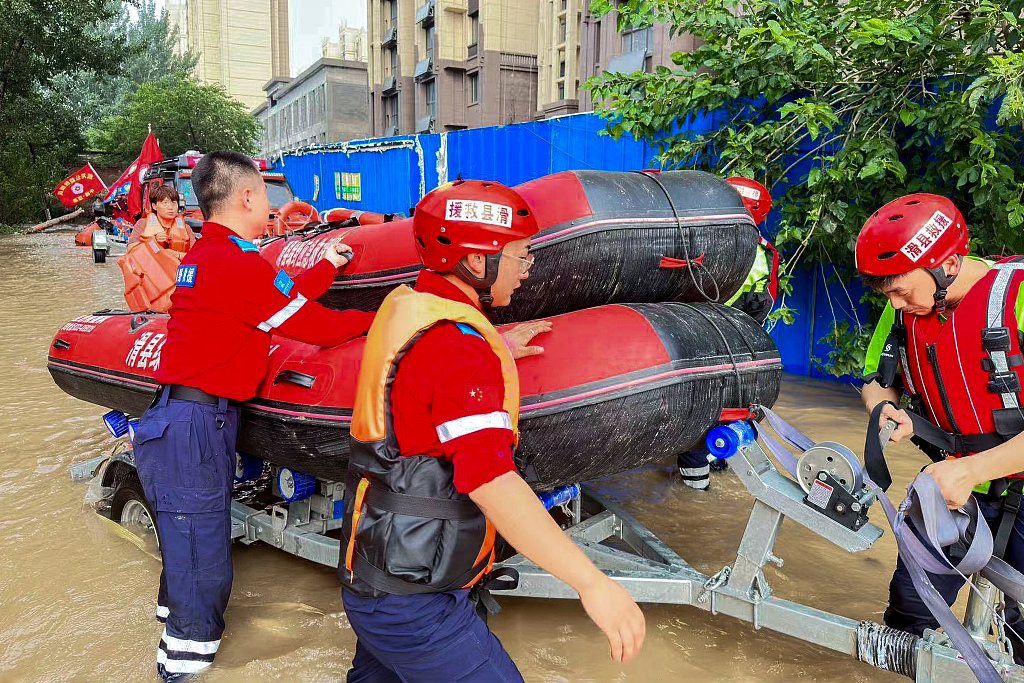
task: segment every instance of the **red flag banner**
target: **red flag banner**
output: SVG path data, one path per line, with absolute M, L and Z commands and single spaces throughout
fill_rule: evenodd
M 73 208 L 90 198 L 100 193 L 105 192 L 107 188 L 98 174 L 89 163 L 61 182 L 52 193 L 67 207 Z
M 117 196 L 126 195 L 127 207 L 130 214 L 137 217 L 142 212 L 141 199 L 141 179 L 149 165 L 163 158 L 156 137 L 150 132 L 145 141 L 139 157 L 132 163 L 111 187 L 104 198 L 104 201 L 108 201 Z

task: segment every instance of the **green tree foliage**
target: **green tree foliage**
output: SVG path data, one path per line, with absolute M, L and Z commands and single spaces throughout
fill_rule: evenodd
M 698 50 L 673 55 L 674 68 L 659 67 L 655 73 L 606 73 L 588 82 L 614 137 L 629 133 L 657 144 L 664 167 L 698 167 L 723 175 L 742 175 L 759 179 L 772 189 L 779 216 L 776 243 L 787 255 L 784 277 L 805 260 L 837 266 L 841 277 L 852 277 L 854 239 L 868 216 L 883 203 L 909 192 L 933 192 L 951 197 L 966 215 L 976 253 L 999 254 L 1024 252 L 1024 167 L 1022 163 L 1024 111 L 1024 55 L 1020 54 L 1023 0 L 935 0 L 913 4 L 896 0 L 624 0 L 613 7 L 611 0 L 594 0 L 592 10 L 601 15 L 617 9 L 619 27 L 669 23 L 674 34 L 690 34 L 700 39 Z M 691 114 L 718 112 L 728 123 L 707 133 L 680 133 Z M 850 354 L 862 353 L 865 330 L 831 330 L 826 337 L 849 339 Z M 829 363 L 848 370 L 850 360 L 839 353 Z
M 150 125 L 157 134 L 164 155 L 170 157 L 192 149 L 204 151 L 219 149 L 234 149 L 250 154 L 256 154 L 260 126 L 241 103 L 231 98 L 221 86 L 204 85 L 191 78 L 170 77 L 140 86 L 128 99 L 124 113 L 107 119 L 98 127 L 94 142 L 112 160 L 124 162 L 131 161 L 137 156 Z
M 107 118 L 123 111 L 128 97 L 142 84 L 173 76 L 186 77 L 196 65 L 197 56 L 190 52 L 179 55 L 175 50 L 178 39 L 177 29 L 170 27 L 167 14 L 157 10 L 154 0 L 140 0 L 134 18 L 127 5 L 117 2 L 111 4 L 118 6 L 118 14 L 109 22 L 96 25 L 93 30 L 102 33 L 124 35 L 126 42 L 120 67 L 116 74 L 99 75 L 93 72 L 80 71 L 54 79 L 54 89 L 73 97 L 79 104 L 79 111 L 84 129 L 88 130 Z
M 0 224 L 22 221 L 31 217 L 38 218 L 46 195 L 63 176 L 64 166 L 73 162 L 83 143 L 75 109 L 63 94 L 53 91 L 54 80 L 81 71 L 107 75 L 116 71 L 125 48 L 124 38 L 119 35 L 93 31 L 95 26 L 111 21 L 116 15 L 116 9 L 106 0 L 50 0 L 46 3 L 26 0 L 0 0 Z

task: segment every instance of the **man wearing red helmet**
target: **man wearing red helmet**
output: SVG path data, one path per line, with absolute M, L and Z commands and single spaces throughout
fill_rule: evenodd
M 529 323 L 512 352 L 483 314 L 489 307 L 506 306 L 533 263 L 528 244 L 539 228 L 526 202 L 513 190 L 496 183 L 460 180 L 427 194 L 414 213 L 414 233 L 423 266 L 415 288 L 399 287 L 384 300 L 369 333 L 360 371 L 351 430 L 351 449 L 339 571 L 346 613 L 358 639 L 348 683 L 523 681 L 514 663 L 474 609 L 470 591 L 490 579 L 497 533 L 534 562 L 576 589 L 588 614 L 609 638 L 613 660 L 628 662 L 640 649 L 644 636 L 644 618 L 626 591 L 597 569 L 558 527 L 518 472 L 513 455 L 518 436 L 519 386 L 514 357 L 530 353 L 523 347 L 536 334 L 550 329 L 550 323 Z
M 869 345 L 862 396 L 865 407 L 899 423 L 892 441 L 910 437 L 936 462 L 924 470 L 936 480 L 950 507 L 961 507 L 973 493 L 995 536 L 995 552 L 1017 569 L 1024 569 L 1024 516 L 1019 516 L 1024 465 L 1024 414 L 1020 406 L 1021 377 L 1024 372 L 1020 333 L 1024 328 L 1024 264 L 1019 256 L 995 262 L 969 256 L 969 232 L 962 216 L 950 199 L 930 194 L 911 194 L 888 203 L 868 219 L 856 243 L 856 266 L 866 284 L 886 295 L 889 300 Z M 919 634 L 938 625 L 922 602 L 900 558 L 890 586 L 890 601 L 884 617 L 886 625 Z M 929 575 L 933 584 L 951 606 L 964 581 L 958 576 Z M 1015 625 L 1008 628 L 1018 662 L 1024 654 L 1024 643 Z M 905 392 L 911 399 L 909 411 L 896 406 Z M 924 422 L 931 422 L 947 434 L 938 439 Z
M 743 311 L 763 325 L 777 298 L 778 286 L 779 253 L 764 237 L 759 235 L 759 243 L 754 262 L 743 285 L 725 304 Z M 677 455 L 677 467 L 683 482 L 688 486 L 695 489 L 705 491 L 710 489 L 710 472 L 726 470 L 728 466 L 726 460 L 715 458 L 708 453 L 706 446 Z M 772 205 L 771 195 L 766 187 L 757 181 L 742 177 L 734 177 L 726 180 L 740 195 L 745 207 L 759 227 L 770 212 Z

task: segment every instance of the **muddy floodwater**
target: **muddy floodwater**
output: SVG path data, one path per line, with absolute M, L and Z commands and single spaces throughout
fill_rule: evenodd
M 155 647 L 162 629 L 154 617 L 159 560 L 128 541 L 83 503 L 87 486 L 70 482 L 68 465 L 109 452 L 116 445 L 100 421 L 101 409 L 64 395 L 52 382 L 45 366 L 47 347 L 57 329 L 70 318 L 108 307 L 123 307 L 121 275 L 114 259 L 94 265 L 89 249 L 73 247 L 73 232 L 48 234 L 0 238 L 0 600 L 0 681 L 155 681 Z M 625 667 L 609 661 L 604 639 L 576 602 L 505 598 L 492 626 L 529 682 L 570 682 L 839 681 L 846 683 L 906 680 L 798 640 L 754 629 L 748 624 L 686 607 L 644 606 L 648 636 L 642 655 Z M 265 546 L 234 547 L 235 579 L 224 638 L 215 666 L 200 681 L 342 681 L 353 654 L 355 639 L 342 609 L 334 571 Z M 624 506 L 700 571 L 711 574 L 732 563 L 753 500 L 732 473 L 713 474 L 711 492 L 697 493 L 680 484 L 673 463 L 664 463 L 598 483 L 601 490 Z M 791 522 L 783 524 L 776 550 L 785 567 L 764 570 L 775 595 L 854 618 L 881 621 L 896 550 L 889 532 L 868 552 L 850 555 Z M 854 388 L 788 377 L 776 410 L 817 440 L 837 440 L 860 452 L 866 418 Z M 925 462 L 912 446 L 896 446 L 889 455 L 898 493 Z M 872 520 L 884 524 L 880 510 L 873 509 Z

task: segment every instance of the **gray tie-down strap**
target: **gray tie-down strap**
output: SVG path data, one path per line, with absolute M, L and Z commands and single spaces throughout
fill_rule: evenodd
M 931 476 L 921 472 L 908 487 L 907 496 L 898 509 L 867 473 L 862 471 L 865 483 L 874 490 L 882 506 L 897 543 L 899 553 L 908 568 L 914 585 L 925 604 L 981 683 L 1001 683 L 1002 679 L 981 646 L 973 639 L 932 584 L 926 572 L 936 574 L 958 574 L 965 578 L 972 591 L 978 591 L 968 577 L 978 572 L 1009 597 L 1024 604 L 1024 576 L 1001 559 L 992 557 L 993 539 L 991 530 L 972 496 L 964 508 L 950 511 L 937 484 Z M 762 406 L 767 422 L 782 440 L 802 453 L 813 446 L 814 442 L 771 410 Z M 797 459 L 760 425 L 753 423 L 757 434 L 782 466 L 798 481 Z M 951 550 L 960 558 L 955 564 L 948 558 Z M 912 521 L 920 536 L 906 523 Z M 859 462 L 850 464 L 859 468 Z

